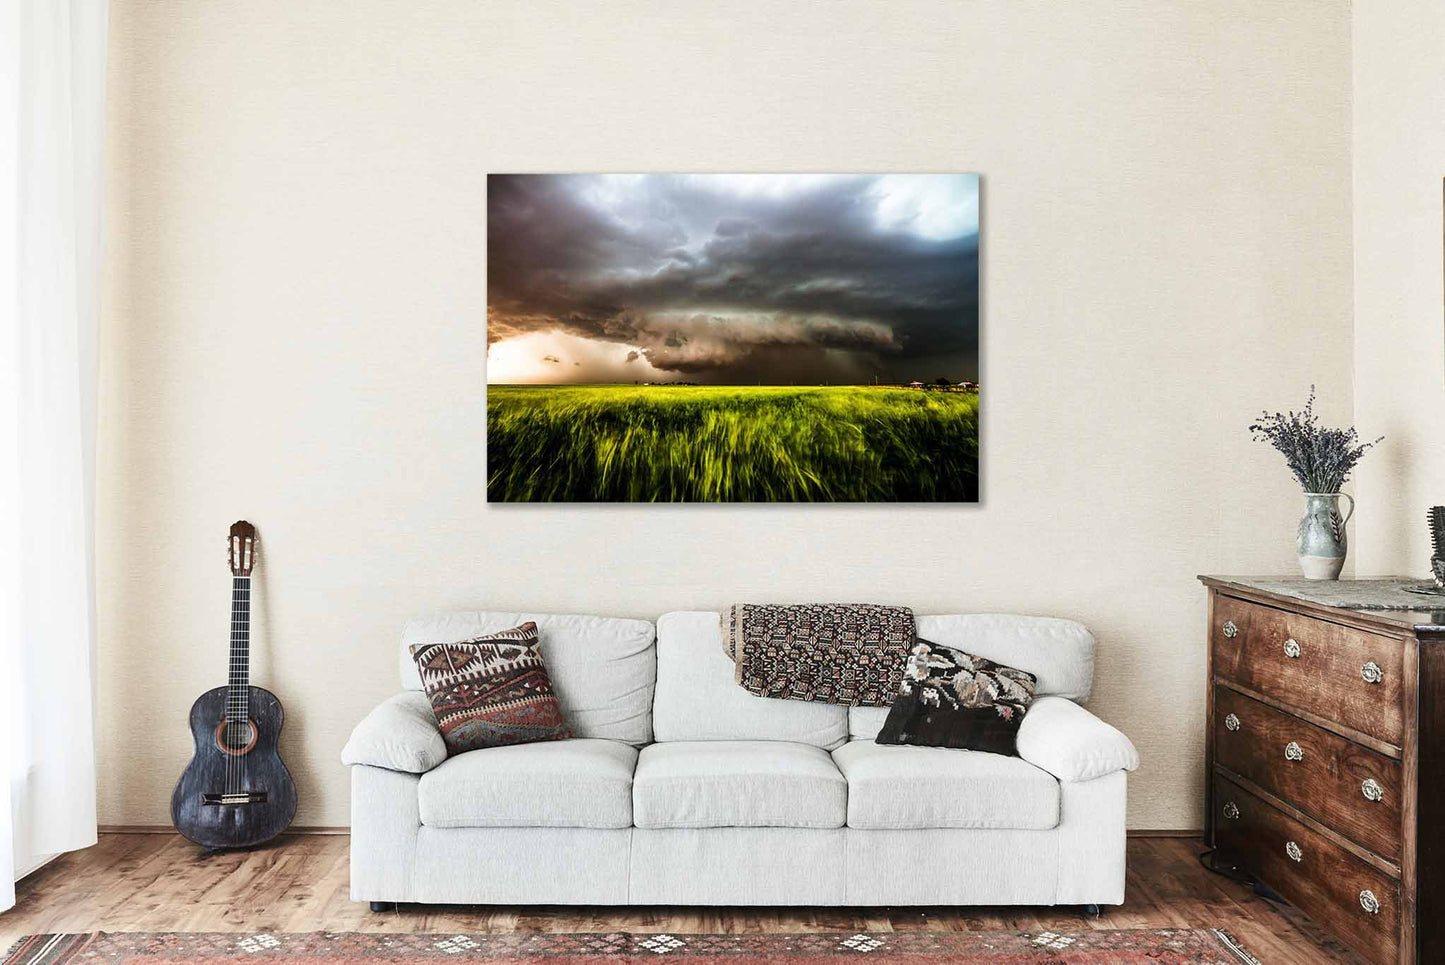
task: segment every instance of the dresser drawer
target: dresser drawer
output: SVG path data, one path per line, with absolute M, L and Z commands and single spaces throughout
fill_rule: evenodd
M 1221 595 L 1216 595 L 1211 636 L 1214 656 L 1213 673 L 1291 706 L 1398 747 L 1402 744 L 1403 722 L 1401 692 L 1403 673 L 1403 644 L 1395 639 Z
M 1249 793 L 1219 774 L 1215 776 L 1216 845 L 1224 856 L 1234 859 L 1315 921 L 1320 921 L 1371 963 L 1396 963 L 1399 943 L 1400 913 L 1398 884 L 1394 879 Z
M 1215 689 L 1214 759 L 1223 767 L 1261 787 L 1368 850 L 1393 862 L 1400 858 L 1401 763 L 1284 712 L 1220 686 Z

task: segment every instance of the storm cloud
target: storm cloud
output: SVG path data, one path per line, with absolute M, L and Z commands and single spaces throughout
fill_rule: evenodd
M 978 183 L 974 175 L 491 175 L 488 180 L 488 344 L 492 349 L 512 339 L 532 338 L 555 359 L 575 347 L 586 358 L 573 361 L 578 381 L 634 381 L 643 362 L 660 378 L 717 383 L 832 383 L 976 378 L 978 349 Z M 557 369 L 533 375 L 519 366 L 509 372 L 493 351 L 490 381 L 552 381 Z

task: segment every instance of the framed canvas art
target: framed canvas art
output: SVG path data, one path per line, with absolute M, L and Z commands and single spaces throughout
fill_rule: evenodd
M 976 502 L 979 494 L 979 180 L 975 174 L 493 174 L 488 177 L 487 499 L 503 502 Z

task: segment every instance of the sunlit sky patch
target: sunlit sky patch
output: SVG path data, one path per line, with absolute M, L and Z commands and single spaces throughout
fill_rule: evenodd
M 978 349 L 978 180 L 976 175 L 747 175 L 493 175 L 489 177 L 488 380 L 495 383 L 691 381 L 718 384 L 800 384 L 976 378 Z

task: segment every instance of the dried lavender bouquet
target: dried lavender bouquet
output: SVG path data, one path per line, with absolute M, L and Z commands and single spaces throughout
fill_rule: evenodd
M 1313 384 L 1306 405 L 1302 412 L 1264 413 L 1249 428 L 1255 440 L 1267 442 L 1284 455 L 1289 468 L 1306 493 L 1338 493 L 1351 472 L 1364 453 L 1382 441 L 1382 436 L 1369 443 L 1360 443 L 1355 427 L 1342 429 L 1321 427 L 1313 409 L 1316 393 Z

